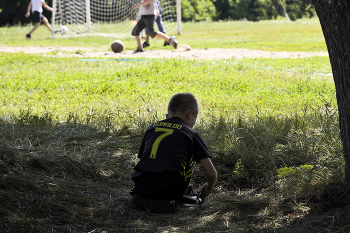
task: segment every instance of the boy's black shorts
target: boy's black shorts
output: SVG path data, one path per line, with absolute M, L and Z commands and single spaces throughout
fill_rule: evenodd
M 147 193 L 143 192 L 137 188 L 135 184 L 134 185 L 131 189 L 130 194 L 132 196 L 137 193 L 147 198 L 152 199 L 162 199 L 170 201 L 180 199 L 183 195 L 184 191 L 186 190 L 189 185 L 190 180 L 187 180 L 187 181 L 176 187 L 173 190 L 169 191 L 164 191 L 167 189 L 163 189 L 163 191 L 156 192 L 152 193 Z M 153 187 L 157 187 L 159 189 L 158 185 L 157 185 Z M 151 187 L 153 186 L 151 185 L 147 185 Z
M 157 17 L 158 16 L 152 15 L 142 15 L 141 18 L 135 26 L 132 31 L 132 35 L 135 36 L 139 36 L 141 32 L 144 28 L 147 28 L 148 32 L 148 33 L 153 39 L 157 34 L 157 33 L 154 29 L 154 23 Z
M 44 17 L 43 14 L 37 11 L 34 11 L 33 13 L 35 17 L 35 22 L 37 23 L 41 23 Z

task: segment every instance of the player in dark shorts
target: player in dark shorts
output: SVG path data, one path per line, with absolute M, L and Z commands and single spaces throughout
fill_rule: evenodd
M 143 0 L 141 3 L 133 5 L 132 8 L 135 9 L 142 7 L 141 10 L 141 18 L 137 23 L 133 29 L 131 34 L 136 37 L 135 38 L 137 42 L 137 49 L 133 52 L 135 53 L 144 52 L 141 35 L 140 34 L 143 29 L 147 28 L 149 34 L 152 38 L 156 37 L 162 39 L 166 42 L 170 44 L 176 49 L 177 47 L 177 42 L 174 35 L 169 37 L 169 36 L 161 32 L 156 32 L 154 29 L 154 23 L 156 19 L 160 14 L 158 7 L 156 3 L 156 0 Z
M 166 29 L 164 27 L 162 20 L 162 9 L 158 0 L 156 1 L 160 15 L 158 17 L 157 15 L 156 21 L 158 28 L 159 31 L 165 34 L 166 34 Z M 150 46 L 149 41 L 149 34 L 147 28 L 145 30 L 146 35 L 145 42 L 143 44 L 143 48 L 149 47 Z M 165 41 L 164 42 L 164 46 L 170 45 L 169 42 Z
M 38 23 L 41 23 L 44 18 L 43 14 L 37 11 L 34 11 L 33 13 L 36 21 L 34 22 Z
M 46 10 L 52 11 L 52 8 L 47 5 L 44 0 L 31 0 L 31 1 L 28 6 L 27 11 L 28 12 L 24 16 L 28 18 L 30 15 L 30 11 L 32 7 L 33 14 L 35 17 L 35 25 L 34 27 L 26 36 L 27 39 L 31 39 L 31 35 L 41 24 L 42 21 L 50 31 L 51 33 L 52 29 L 50 23 L 49 23 L 47 18 L 42 14 L 43 8 L 42 10 L 43 6 Z
M 131 190 L 132 202 L 138 206 L 155 213 L 173 213 L 177 204 L 189 206 L 197 206 L 204 203 L 204 198 L 208 196 L 216 181 L 216 171 L 210 159 L 212 156 L 199 135 L 193 128 L 198 114 L 198 105 L 194 95 L 187 93 L 180 93 L 173 96 L 169 102 L 167 119 L 153 123 L 146 131 L 139 152 L 138 157 L 140 160 L 135 167 L 135 171 L 132 177 L 134 185 Z M 198 196 L 189 190 L 189 185 L 194 167 L 196 161 L 201 163 L 207 175 L 208 181 L 204 186 L 204 190 L 200 191 Z M 170 202 L 175 200 L 175 205 Z

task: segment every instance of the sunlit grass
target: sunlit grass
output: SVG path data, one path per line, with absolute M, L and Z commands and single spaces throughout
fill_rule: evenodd
M 174 93 L 181 92 L 191 92 L 196 95 L 200 103 L 202 117 L 210 115 L 224 115 L 228 117 L 238 115 L 253 115 L 258 112 L 272 115 L 302 113 L 306 107 L 313 108 L 323 105 L 325 101 L 335 107 L 335 98 L 330 66 L 328 59 L 319 57 L 298 59 L 253 59 L 214 61 L 174 60 L 116 61 L 86 61 L 75 58 L 52 58 L 21 54 L 3 54 L 0 60 L 0 64 L 3 68 L 0 72 L 1 79 L 0 84 L 2 91 L 0 95 L 1 102 L 0 111 L 2 115 L 11 114 L 18 114 L 19 110 L 28 109 L 37 114 L 49 112 L 62 121 L 73 112 L 84 113 L 90 109 L 108 109 L 120 115 L 131 114 L 135 115 L 149 111 L 154 111 L 161 116 L 165 114 L 167 102 Z
M 288 21 L 284 20 L 280 21 L 272 20 L 256 22 L 242 21 L 207 22 L 197 23 L 182 23 L 182 34 L 177 36 L 179 44 L 187 44 L 194 48 L 239 48 L 256 49 L 270 51 L 326 51 L 326 46 L 321 28 L 317 18 L 292 21 Z M 99 51 L 108 51 L 109 45 L 115 38 L 111 37 L 85 36 L 76 38 L 70 38 L 66 36 L 57 35 L 55 39 L 50 39 L 50 32 L 43 26 L 38 29 L 33 35 L 33 40 L 26 40 L 25 36 L 30 30 L 32 26 L 22 27 L 0 28 L 0 45 L 17 46 L 69 46 L 92 47 Z M 131 36 L 131 27 L 130 33 L 121 37 L 128 51 L 135 48 L 136 42 L 133 36 Z M 172 49 L 169 47 L 163 47 L 163 41 L 159 39 L 152 39 L 151 44 L 152 46 L 147 49 Z
M 195 48 L 214 48 L 218 45 L 223 48 L 241 48 L 256 49 L 270 51 L 325 51 L 326 48 L 322 31 L 318 19 L 304 19 L 296 22 L 286 21 L 262 21 L 258 22 L 240 21 L 217 22 L 213 23 L 204 22 L 196 24 L 188 23 L 183 23 L 184 32 L 181 38 L 184 43 L 189 44 Z M 192 38 L 189 40 L 186 38 Z

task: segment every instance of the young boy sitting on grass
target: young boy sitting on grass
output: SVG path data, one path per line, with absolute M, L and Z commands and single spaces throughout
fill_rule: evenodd
M 171 97 L 168 107 L 168 113 L 165 120 L 156 122 L 149 126 L 145 133 L 139 152 L 138 157 L 140 160 L 135 167 L 135 171 L 132 177 L 134 184 L 131 190 L 132 199 L 132 203 L 149 211 L 155 213 L 173 213 L 177 204 L 188 206 L 196 206 L 204 204 L 204 198 L 209 195 L 217 179 L 217 173 L 211 161 L 211 155 L 205 144 L 199 135 L 193 128 L 197 118 L 199 110 L 196 98 L 191 93 L 179 93 Z M 202 165 L 207 177 L 207 182 L 196 196 L 189 185 L 196 161 Z M 175 200 L 175 205 L 170 202 Z
M 141 31 L 146 28 L 147 28 L 148 34 L 153 38 L 155 37 L 160 38 L 172 45 L 176 50 L 177 46 L 177 41 L 175 40 L 175 36 L 169 36 L 161 32 L 156 32 L 154 29 L 154 23 L 158 15 L 160 17 L 160 13 L 156 2 L 158 0 L 143 0 L 141 3 L 133 5 L 131 8 L 136 9 L 142 6 L 141 11 L 141 18 L 137 23 L 133 29 L 132 31 L 132 35 L 135 36 L 137 43 L 137 49 L 133 53 L 144 52 L 142 43 L 142 39 L 140 35 Z

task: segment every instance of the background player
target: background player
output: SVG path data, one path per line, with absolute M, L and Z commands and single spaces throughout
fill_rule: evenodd
M 166 31 L 163 24 L 162 19 L 162 9 L 160 5 L 158 0 L 156 0 L 157 6 L 160 14 L 161 15 L 157 16 L 156 21 L 159 31 L 165 34 L 166 34 Z M 145 30 L 146 35 L 145 42 L 143 44 L 143 48 L 149 47 L 150 46 L 149 41 L 149 36 L 147 28 Z M 164 42 L 164 46 L 170 45 L 169 42 L 165 41 Z
M 44 0 L 31 0 L 31 1 L 28 6 L 27 11 L 26 15 L 24 16 L 28 18 L 30 15 L 30 9 L 32 8 L 33 15 L 35 16 L 35 22 L 36 22 L 34 27 L 26 36 L 27 39 L 31 39 L 31 35 L 40 25 L 42 21 L 50 31 L 51 33 L 52 29 L 51 26 L 49 23 L 47 18 L 42 14 L 43 10 L 42 7 L 52 12 L 52 8 L 46 4 Z
M 186 206 L 193 206 L 200 205 L 204 203 L 202 199 L 209 195 L 217 179 L 217 173 L 211 161 L 211 155 L 205 144 L 199 135 L 193 128 L 199 112 L 197 101 L 193 95 L 189 93 L 180 93 L 173 96 L 170 101 L 168 107 L 168 113 L 165 120 L 159 121 L 149 126 L 145 133 L 139 152 L 138 157 L 140 160 L 135 167 L 135 171 L 132 177 L 134 185 L 131 190 L 132 202 L 136 205 L 155 213 L 173 213 L 175 210 L 175 205 L 171 203 L 172 200 Z M 189 184 L 195 165 L 195 161 L 199 161 L 203 167 L 207 177 L 207 182 L 199 193 L 200 197 L 193 195 L 192 197 L 187 195 Z
M 158 7 L 156 3 L 156 0 L 145 0 L 140 3 L 132 6 L 133 9 L 136 9 L 142 6 L 141 11 L 141 18 L 137 23 L 135 26 L 132 31 L 132 35 L 135 36 L 137 43 L 137 49 L 133 53 L 144 52 L 142 44 L 142 40 L 140 34 L 141 31 L 145 28 L 147 28 L 149 35 L 153 38 L 155 37 L 163 39 L 164 41 L 169 42 L 176 50 L 177 46 L 177 42 L 175 39 L 175 35 L 170 37 L 165 34 L 161 32 L 156 32 L 154 29 L 154 22 L 156 18 L 156 16 L 160 15 Z

